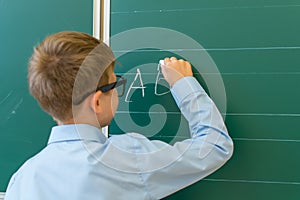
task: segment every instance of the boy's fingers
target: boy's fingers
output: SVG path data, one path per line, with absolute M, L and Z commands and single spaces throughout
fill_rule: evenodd
M 171 57 L 170 60 L 172 61 L 176 61 L 178 59 L 175 57 Z
M 167 57 L 167 58 L 164 59 L 164 64 L 167 65 L 167 63 L 172 62 L 169 60 L 171 59 Z

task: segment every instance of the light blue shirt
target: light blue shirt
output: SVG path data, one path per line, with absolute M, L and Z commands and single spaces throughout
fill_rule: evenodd
M 191 138 L 170 145 L 161 141 L 151 141 L 142 135 L 135 133 L 111 136 L 108 140 L 98 128 L 84 124 L 53 126 L 48 144 L 42 151 L 26 162 L 14 175 L 11 179 L 6 193 L 5 200 L 106 200 L 141 200 L 160 199 L 173 193 L 203 178 L 218 169 L 231 157 L 233 150 L 233 143 L 228 134 L 222 118 L 215 105 L 196 80 L 192 77 L 185 77 L 175 83 L 171 91 L 181 111 L 189 123 Z

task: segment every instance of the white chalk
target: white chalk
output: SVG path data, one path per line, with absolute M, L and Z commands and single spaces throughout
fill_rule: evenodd
M 159 63 L 160 65 L 164 65 L 164 63 L 165 65 L 164 60 L 160 60 Z

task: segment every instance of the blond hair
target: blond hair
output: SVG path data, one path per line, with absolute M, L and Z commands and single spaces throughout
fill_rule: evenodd
M 49 36 L 37 46 L 34 48 L 34 52 L 29 62 L 28 79 L 30 92 L 35 98 L 43 109 L 53 117 L 60 121 L 68 120 L 73 118 L 72 113 L 72 105 L 80 103 L 78 99 L 82 98 L 85 94 L 90 93 L 98 87 L 109 83 L 109 78 L 113 72 L 114 56 L 110 48 L 102 42 L 87 34 L 78 32 L 61 32 Z

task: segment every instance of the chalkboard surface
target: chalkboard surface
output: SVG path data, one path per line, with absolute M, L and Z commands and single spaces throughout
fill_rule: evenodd
M 223 112 L 230 133 L 234 140 L 235 150 L 233 158 L 219 171 L 199 182 L 165 199 L 275 199 L 300 199 L 300 159 L 299 155 L 300 145 L 300 96 L 298 87 L 300 80 L 300 26 L 299 28 L 300 10 L 299 1 L 291 0 L 281 1 L 277 0 L 265 1 L 252 0 L 242 1 L 162 0 L 143 1 L 133 0 L 111 0 L 111 37 L 133 29 L 141 30 L 145 27 L 159 27 L 162 34 L 172 30 L 187 38 L 194 40 L 204 48 L 186 47 L 185 43 L 163 48 L 159 45 L 147 46 L 137 43 L 139 37 L 144 37 L 144 41 L 148 41 L 147 35 L 136 35 L 136 40 L 129 42 L 139 48 L 133 50 L 128 47 L 114 49 L 119 61 L 116 67 L 117 73 L 125 75 L 129 79 L 128 86 L 134 83 L 130 92 L 128 87 L 125 95 L 120 101 L 120 106 L 115 120 L 110 127 L 110 134 L 118 134 L 124 131 L 138 131 L 153 139 L 160 139 L 171 143 L 188 136 L 185 134 L 178 134 L 179 127 L 186 130 L 186 125 L 169 93 L 167 86 L 160 78 L 157 68 L 157 61 L 166 56 L 199 55 L 204 56 L 206 62 L 210 63 L 209 67 L 203 66 L 194 66 L 195 75 Z M 92 1 L 65 0 L 41 1 L 36 0 L 22 1 L 1 0 L 0 5 L 0 54 L 1 79 L 0 102 L 0 191 L 5 191 L 9 179 L 13 172 L 28 158 L 39 151 L 46 144 L 50 128 L 54 123 L 50 117 L 43 113 L 28 92 L 27 83 L 27 63 L 33 46 L 42 40 L 46 35 L 63 30 L 73 30 L 92 33 Z M 223 95 L 218 96 L 216 87 L 208 83 L 221 82 L 220 91 L 226 90 L 226 103 Z M 168 34 L 162 37 L 167 44 L 175 39 Z M 141 79 L 144 84 L 144 90 L 135 86 L 141 87 Z
M 196 77 L 215 101 L 222 113 L 235 144 L 234 156 L 225 166 L 213 174 L 187 188 L 172 195 L 165 199 L 250 199 L 295 200 L 300 198 L 300 104 L 299 84 L 300 80 L 300 27 L 298 26 L 300 18 L 300 8 L 299 1 L 283 1 L 275 0 L 267 1 L 249 0 L 245 1 L 199 0 L 154 0 L 150 1 L 130 0 L 111 0 L 111 44 L 118 59 L 116 71 L 128 79 L 126 94 L 120 101 L 120 105 L 115 120 L 110 127 L 110 135 L 131 131 L 138 131 L 153 139 L 159 139 L 171 143 L 187 137 L 187 127 L 168 91 L 168 87 L 162 80 L 157 67 L 159 59 L 173 55 L 191 60 Z M 191 41 L 195 41 L 200 46 L 188 45 Z M 131 38 L 120 45 L 121 38 Z M 202 62 L 197 61 L 197 55 L 202 58 Z M 199 63 L 207 66 L 197 66 Z
M 92 33 L 92 20 L 93 14 L 92 1 L 66 0 L 55 0 L 51 1 L 31 0 L 26 1 L 20 0 L 8 1 L 10 0 L 0 0 L 0 22 L 1 26 L 0 37 L 0 53 L 1 57 L 0 62 L 0 84 L 0 167 L 0 191 L 5 191 L 10 177 L 20 166 L 24 161 L 38 152 L 46 145 L 50 130 L 54 123 L 52 119 L 41 110 L 35 101 L 29 94 L 27 84 L 27 68 L 28 60 L 33 51 L 33 46 L 39 43 L 45 36 L 59 31 L 70 30 Z

